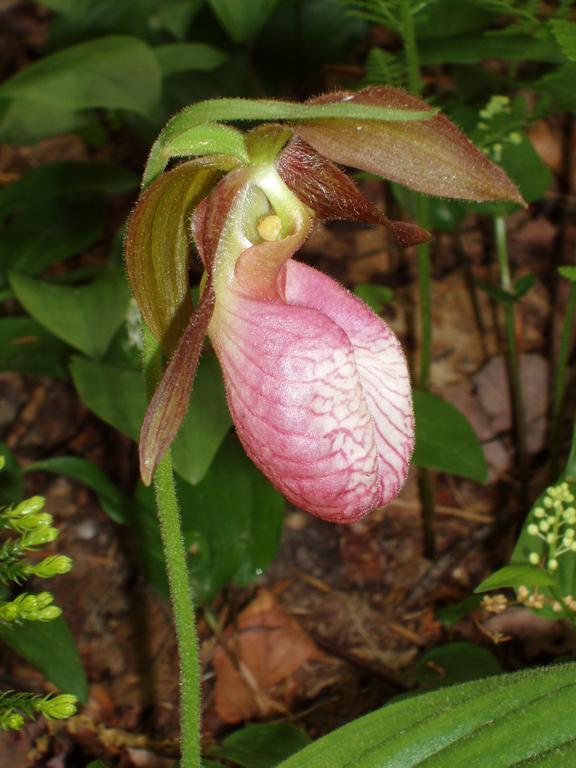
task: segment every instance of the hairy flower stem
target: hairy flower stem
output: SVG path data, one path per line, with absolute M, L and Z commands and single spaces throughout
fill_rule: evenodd
M 561 426 L 562 410 L 565 396 L 568 362 L 570 352 L 572 335 L 576 318 L 576 282 L 571 281 L 566 305 L 564 318 L 554 376 L 550 433 L 551 477 L 555 482 L 559 472 L 560 460 Z
M 506 302 L 503 306 L 505 325 L 508 373 L 511 405 L 516 439 L 516 454 L 518 465 L 520 484 L 520 498 L 522 507 L 525 512 L 528 508 L 527 463 L 525 421 L 518 351 L 516 340 L 515 325 L 515 304 Z M 494 218 L 494 228 L 497 254 L 500 274 L 500 284 L 502 289 L 509 294 L 513 293 L 513 289 L 508 254 L 505 219 L 499 216 Z
M 431 285 L 431 273 L 430 248 L 428 242 L 417 247 L 418 271 L 418 280 L 420 303 L 421 348 L 419 382 L 420 389 L 429 390 L 429 384 L 432 348 Z M 422 92 L 422 83 L 420 72 L 419 55 L 415 35 L 412 9 L 409 0 L 401 0 L 401 25 L 409 87 L 413 95 L 420 96 Z M 431 472 L 422 467 L 419 471 L 419 481 L 424 547 L 424 554 L 432 559 L 435 555 L 436 545 L 433 525 L 435 516 L 434 503 L 434 495 Z M 420 195 L 415 195 L 416 220 L 422 227 L 428 227 L 429 209 L 427 198 Z
M 154 486 L 157 510 L 175 625 L 180 665 L 180 690 L 181 768 L 201 768 L 200 748 L 200 728 L 201 716 L 199 651 L 193 598 L 186 561 L 186 555 L 170 451 L 168 451 L 160 463 L 154 475 Z M 162 376 L 162 365 L 159 347 L 151 332 L 144 326 L 143 367 L 148 396 L 151 397 Z

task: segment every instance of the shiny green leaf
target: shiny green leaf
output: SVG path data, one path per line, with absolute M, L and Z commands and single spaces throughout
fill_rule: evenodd
M 109 36 L 72 46 L 43 58 L 23 69 L 0 86 L 0 98 L 25 99 L 35 103 L 40 116 L 44 105 L 71 110 L 94 108 L 123 109 L 147 115 L 156 107 L 160 97 L 161 75 L 158 63 L 150 47 L 141 40 L 126 36 Z
M 444 645 L 437 646 L 420 657 L 416 665 L 415 678 L 420 685 L 427 688 L 437 688 L 466 682 L 498 674 L 502 671 L 501 665 L 490 651 L 469 642 L 455 642 Z
M 508 587 L 531 586 L 554 586 L 556 582 L 555 578 L 549 573 L 543 569 L 537 566 L 526 564 L 514 564 L 501 568 L 481 582 L 473 592 L 480 593 L 495 589 L 500 589 Z
M 123 274 L 118 270 L 108 272 L 92 283 L 84 286 L 73 287 L 54 284 L 32 279 L 22 274 L 10 273 L 10 284 L 18 300 L 34 318 L 56 336 L 87 355 L 98 358 L 104 354 L 124 318 L 129 303 L 129 293 Z
M 461 768 L 465 766 L 508 768 L 513 765 L 550 766 L 557 768 L 572 768 L 576 752 L 573 722 L 569 714 L 576 706 L 576 663 L 568 663 L 518 673 L 494 676 L 477 681 L 453 686 L 399 701 L 355 721 L 329 734 L 280 764 L 279 768 L 414 768 Z
M 416 465 L 468 478 L 480 483 L 486 482 L 487 467 L 481 444 L 465 416 L 449 403 L 427 392 L 416 389 L 413 393 L 416 430 L 416 443 L 412 461 Z
M 213 46 L 202 43 L 173 43 L 157 47 L 154 50 L 164 77 L 182 72 L 193 71 L 210 71 L 222 65 L 229 58 L 227 54 Z
M 75 695 L 81 702 L 86 703 L 88 696 L 87 681 L 74 639 L 64 619 L 61 617 L 47 622 L 25 622 L 16 626 L 0 626 L 0 639 L 37 669 L 62 692 Z

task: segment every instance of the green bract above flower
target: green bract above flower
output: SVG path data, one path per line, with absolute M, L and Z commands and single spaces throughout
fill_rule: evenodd
M 130 218 L 126 241 L 126 260 L 133 291 L 145 321 L 171 360 L 150 405 L 142 429 L 140 452 L 142 477 L 148 484 L 157 463 L 174 438 L 185 415 L 204 336 L 208 333 L 222 364 L 230 406 L 238 433 L 250 457 L 294 503 L 330 520 L 351 521 L 396 496 L 404 479 L 413 446 L 413 422 L 410 389 L 403 353 L 389 328 L 361 302 L 322 274 L 291 261 L 318 219 L 344 219 L 386 225 L 402 246 L 429 240 L 430 234 L 413 223 L 388 221 L 334 162 L 373 172 L 422 192 L 474 200 L 522 200 L 513 183 L 450 122 L 407 93 L 393 88 L 370 88 L 360 92 L 328 94 L 303 104 L 225 100 L 195 104 L 175 117 L 161 133 L 152 150 L 145 175 L 145 189 Z M 198 307 L 192 310 L 188 281 L 191 219 L 194 240 L 206 271 Z M 274 119 L 245 135 L 216 121 Z M 176 157 L 184 161 L 164 174 L 165 167 Z

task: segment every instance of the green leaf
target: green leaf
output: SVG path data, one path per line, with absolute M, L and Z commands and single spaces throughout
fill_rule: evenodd
M 24 275 L 16 273 L 10 273 L 10 284 L 18 300 L 32 316 L 56 336 L 87 355 L 98 358 L 104 354 L 123 320 L 127 310 L 129 299 L 129 291 L 123 275 L 118 269 L 106 273 L 91 284 L 78 287 L 63 286 L 32 279 Z
M 0 441 L 0 455 L 4 460 L 4 465 L 0 472 L 0 506 L 8 506 L 20 502 L 23 496 L 23 482 L 22 473 L 14 455 L 4 443 Z
M 34 462 L 26 466 L 25 473 L 36 472 L 48 472 L 60 475 L 76 480 L 95 492 L 104 511 L 116 522 L 125 523 L 126 519 L 125 509 L 127 501 L 124 495 L 116 485 L 110 481 L 106 475 L 96 466 L 85 459 L 71 456 L 61 456 Z
M 556 19 L 549 21 L 548 25 L 551 29 L 564 55 L 572 62 L 576 62 L 576 23 L 569 21 Z
M 562 266 L 558 268 L 558 273 L 563 277 L 571 281 L 572 282 L 576 282 L 576 266 Z
M 38 102 L 28 98 L 21 98 L 14 100 L 2 97 L 2 92 L 0 88 L 0 142 L 19 146 L 33 144 L 54 135 L 78 130 L 88 122 L 85 114 L 56 106 L 51 104 L 42 104 L 40 109 Z
M 36 103 L 35 109 L 41 114 L 44 105 L 72 111 L 81 109 L 96 108 L 121 109 L 135 112 L 146 116 L 152 112 L 160 99 L 161 75 L 159 65 L 150 47 L 140 40 L 126 36 L 109 36 L 70 47 L 41 59 L 22 70 L 4 83 L 0 88 L 0 98 L 25 99 Z
M 220 66 L 230 58 L 227 54 L 213 46 L 201 43 L 175 43 L 161 46 L 153 49 L 164 77 L 182 72 L 193 71 L 210 71 Z
M 177 39 L 182 40 L 186 38 L 187 31 L 190 24 L 203 2 L 203 0 L 169 0 L 157 8 L 151 20 L 152 24 L 159 26 L 167 30 Z
M 523 276 L 516 281 L 514 285 L 514 293 L 516 300 L 518 300 L 527 294 L 528 291 L 533 287 L 536 282 L 536 274 L 530 273 Z
M 353 290 L 354 294 L 364 301 L 372 310 L 378 314 L 382 311 L 383 306 L 394 301 L 394 293 L 392 289 L 386 286 L 368 283 L 356 285 Z
M 131 171 L 114 163 L 102 162 L 67 161 L 65 162 L 49 163 L 30 169 L 17 180 L 0 189 L 0 218 L 14 210 L 30 208 L 31 204 L 38 207 L 56 199 L 60 202 L 62 197 L 76 197 L 85 193 L 121 194 L 138 187 L 138 177 Z
M 453 406 L 440 398 L 424 391 L 413 390 L 416 431 L 416 444 L 412 462 L 419 466 L 469 478 L 480 483 L 486 482 L 487 468 L 482 446 L 465 416 Z
M 3 272 L 16 271 L 32 275 L 38 274 L 51 264 L 87 250 L 100 238 L 104 227 L 104 212 L 102 198 L 91 195 L 78 198 L 37 204 L 34 200 L 32 205 L 8 223 L 0 235 L 1 268 Z
M 444 626 L 450 627 L 466 616 L 478 609 L 481 603 L 482 599 L 479 595 L 470 595 L 461 602 L 438 609 L 436 612 L 437 617 Z
M 464 33 L 473 30 L 480 30 L 487 26 L 494 18 L 494 14 L 477 6 L 473 2 L 455 3 L 451 0 L 436 0 L 426 3 L 420 2 L 414 16 L 415 35 L 419 41 L 429 40 L 435 38 L 447 39 L 460 37 Z
M 97 760 L 89 763 L 86 767 L 87 768 L 107 768 L 106 764 L 99 760 Z
M 349 103 L 330 103 L 322 104 L 296 103 L 277 100 L 229 98 L 201 101 L 186 108 L 176 115 L 164 128 L 153 145 L 143 178 L 144 188 L 161 174 L 170 158 L 200 154 L 228 154 L 247 164 L 249 159 L 242 134 L 227 126 L 212 125 L 219 122 L 238 121 L 314 120 L 325 118 L 402 121 L 422 121 L 434 116 L 435 110 L 410 110 Z
M 273 768 L 280 762 L 310 744 L 311 740 L 304 731 L 291 724 L 283 723 L 279 724 L 250 725 L 237 731 L 224 739 L 221 744 L 209 749 L 209 756 L 230 760 L 243 768 Z
M 493 285 L 484 281 L 477 281 L 476 283 L 478 287 L 492 299 L 503 305 L 512 305 L 516 302 L 516 298 L 515 294 L 509 292 L 495 285 Z
M 556 579 L 549 573 L 538 566 L 526 564 L 513 564 L 501 568 L 481 582 L 473 592 L 480 593 L 495 589 L 501 589 L 506 587 L 533 586 L 556 586 Z
M 54 620 L 46 622 L 26 622 L 14 627 L 0 626 L 0 639 L 37 669 L 62 692 L 76 695 L 80 701 L 86 703 L 88 696 L 87 683 L 83 666 L 79 656 L 74 639 L 64 619 L 60 617 Z
M 422 686 L 429 688 L 437 688 L 466 682 L 498 674 L 502 671 L 501 665 L 490 651 L 468 642 L 456 642 L 436 647 L 419 658 L 416 667 L 416 680 Z
M 254 37 L 265 23 L 277 4 L 279 0 L 208 0 L 211 8 L 226 31 L 235 42 L 242 43 Z
M 284 500 L 247 457 L 235 436 L 231 433 L 222 445 L 208 472 L 198 485 L 192 486 L 178 478 L 178 497 L 181 504 L 184 539 L 189 552 L 189 568 L 200 601 L 207 602 L 230 580 L 244 586 L 254 580 L 271 561 L 278 548 L 282 528 Z M 136 515 L 133 521 L 139 535 L 144 562 L 149 577 L 158 588 L 166 593 L 166 586 L 162 551 L 152 489 L 140 486 L 137 496 L 144 508 Z
M 62 379 L 67 377 L 66 361 L 69 350 L 63 343 L 45 330 L 41 325 L 31 318 L 27 317 L 5 317 L 0 319 L 0 371 L 28 373 L 38 373 Z
M 209 355 L 204 355 L 200 361 L 188 412 L 173 446 L 173 461 L 176 472 L 190 483 L 198 483 L 206 473 L 231 423 L 220 371 L 216 360 Z M 134 440 L 138 439 L 146 407 L 146 398 L 142 374 L 138 371 L 115 367 L 76 357 L 70 367 L 74 383 L 83 401 L 97 416 Z
M 409 768 L 424 765 L 428 768 L 460 768 L 467 765 L 500 768 L 523 764 L 569 768 L 574 765 L 574 730 L 572 718 L 565 715 L 576 707 L 576 664 L 568 663 L 529 671 L 497 676 L 447 688 L 399 701 L 336 730 L 280 764 L 279 768 Z

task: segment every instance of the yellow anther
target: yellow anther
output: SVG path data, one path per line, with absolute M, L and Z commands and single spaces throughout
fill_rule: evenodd
M 257 227 L 260 237 L 265 241 L 277 241 L 281 239 L 282 222 L 279 216 L 271 214 L 261 218 Z

